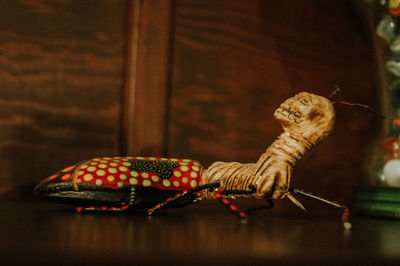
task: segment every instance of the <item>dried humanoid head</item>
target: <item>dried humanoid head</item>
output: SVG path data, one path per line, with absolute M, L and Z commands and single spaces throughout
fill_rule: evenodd
M 296 133 L 308 138 L 313 138 L 309 140 L 318 142 L 327 136 L 331 132 L 334 125 L 335 117 L 334 109 L 331 101 L 326 98 L 316 95 L 304 92 L 302 92 L 288 99 L 275 111 L 274 115 L 276 119 L 282 126 L 285 131 L 296 132 Z

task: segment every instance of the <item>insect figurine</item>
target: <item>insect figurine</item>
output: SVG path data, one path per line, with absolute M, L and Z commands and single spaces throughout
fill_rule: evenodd
M 297 194 L 314 198 L 344 210 L 342 219 L 346 227 L 351 226 L 348 222 L 348 209 L 343 205 L 322 198 L 298 189 L 290 189 L 290 184 L 293 168 L 298 160 L 308 151 L 330 134 L 333 128 L 335 120 L 335 114 L 332 102 L 328 99 L 314 94 L 302 92 L 286 100 L 274 113 L 274 117 L 283 126 L 283 133 L 269 146 L 256 163 L 220 162 L 213 163 L 208 169 L 204 169 L 199 162 L 193 160 L 144 157 L 104 157 L 91 159 L 68 167 L 45 179 L 36 186 L 34 192 L 38 198 L 76 205 L 79 212 L 102 211 L 119 212 L 133 210 L 147 210 L 147 214 L 151 215 L 161 208 L 183 206 L 204 199 L 216 199 L 241 219 L 247 219 L 247 213 L 240 210 L 226 198 L 230 196 L 241 197 L 254 197 L 260 199 L 266 199 L 271 208 L 273 204 L 273 200 L 287 197 L 299 207 L 305 210 L 304 206 L 292 195 Z

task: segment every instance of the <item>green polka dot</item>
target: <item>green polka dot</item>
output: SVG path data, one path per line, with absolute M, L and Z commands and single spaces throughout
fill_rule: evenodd
M 97 165 L 99 163 L 95 162 L 91 162 L 93 163 L 90 163 L 90 165 Z
M 142 157 L 136 157 L 136 159 L 137 159 L 141 160 L 146 158 Z
M 151 181 L 149 180 L 144 180 L 143 182 L 143 186 L 146 187 L 152 186 L 151 185 Z
M 121 180 L 126 180 L 127 178 L 128 177 L 124 174 L 120 174 L 119 177 Z
M 179 187 L 180 185 L 178 181 L 174 181 L 173 184 L 175 187 Z
M 134 177 L 138 177 L 139 175 L 136 171 L 132 171 L 131 170 L 130 175 Z
M 143 173 L 141 174 L 143 178 L 148 178 L 149 177 L 148 173 Z
M 97 168 L 93 166 L 91 166 L 86 169 L 91 172 L 92 172 L 96 170 Z
M 124 164 L 122 165 L 127 166 L 129 167 L 131 164 L 127 162 L 122 163 Z
M 188 178 L 184 177 L 183 179 L 182 177 L 182 182 L 185 183 L 189 182 L 188 181 Z
M 102 184 L 102 180 L 99 179 L 98 178 L 95 182 L 97 186 L 101 186 Z
M 111 175 L 107 177 L 108 181 L 113 182 L 115 180 L 114 176 L 111 176 Z
M 114 174 L 118 171 L 114 168 L 109 168 L 108 171 L 110 173 Z
M 89 166 L 87 164 L 83 164 L 85 165 L 80 166 L 80 169 L 85 169 Z
M 154 157 L 150 157 L 149 160 L 156 160 L 156 158 Z
M 110 167 L 111 166 L 115 167 L 119 165 L 118 164 L 113 162 L 114 163 L 110 163 Z
M 181 176 L 181 172 L 179 171 L 174 171 L 174 175 L 177 177 L 180 177 Z
M 197 166 L 192 166 L 192 168 L 194 171 L 198 171 L 201 169 Z
M 181 166 L 180 170 L 181 169 L 183 171 L 188 171 L 189 169 L 189 167 L 187 166 Z
M 138 183 L 138 179 L 134 178 L 130 178 L 129 180 L 130 184 L 135 185 Z
M 164 187 L 170 187 L 171 183 L 169 180 L 165 179 L 164 178 L 163 183 Z
M 85 181 L 89 181 L 92 180 L 93 176 L 90 174 L 85 174 L 87 175 L 83 175 L 85 176 L 83 177 Z
M 117 185 L 120 189 L 121 188 L 123 187 L 123 182 L 118 182 Z
M 95 173 L 99 176 L 104 176 L 105 175 L 105 171 L 103 170 L 99 170 Z
M 129 169 L 126 167 L 122 166 L 118 168 L 120 169 L 119 170 L 123 172 L 127 171 Z
M 195 172 L 191 172 L 190 176 L 193 178 L 195 178 L 199 175 Z
M 158 182 L 159 181 L 159 177 L 154 175 L 150 178 L 155 182 Z
M 94 158 L 93 161 L 100 161 L 100 159 L 98 158 Z
M 179 160 L 174 158 L 172 159 L 170 159 L 170 161 L 177 162 Z
M 197 181 L 196 180 L 192 180 L 190 183 L 191 187 L 195 188 L 197 185 Z
M 184 159 L 181 161 L 186 162 L 190 162 L 192 160 L 188 159 Z
M 78 171 L 78 174 L 76 175 L 80 176 L 84 174 L 84 171 Z
M 107 164 L 101 164 L 97 166 L 100 168 L 104 168 L 102 169 L 107 168 Z

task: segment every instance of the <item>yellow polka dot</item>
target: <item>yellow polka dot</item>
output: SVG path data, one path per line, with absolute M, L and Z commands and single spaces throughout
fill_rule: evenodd
M 83 177 L 85 181 L 89 181 L 94 177 L 90 174 L 85 174 L 87 175 L 83 175 L 85 176 Z
M 110 173 L 114 174 L 118 171 L 114 168 L 109 168 L 108 171 Z
M 127 167 L 131 166 L 131 164 L 127 162 L 124 162 L 123 165 L 125 166 L 129 166 Z
M 158 182 L 159 181 L 159 177 L 154 175 L 150 178 L 155 182 Z
M 91 172 L 92 172 L 96 170 L 97 168 L 93 166 L 91 166 L 86 169 Z
M 108 157 L 103 157 L 102 159 L 106 160 L 110 160 L 112 158 Z
M 114 163 L 110 163 L 110 167 L 111 166 L 115 167 L 119 165 L 118 164 L 113 162 Z
M 170 159 L 170 161 L 177 162 L 179 160 L 174 158 L 172 159 Z
M 103 170 L 99 170 L 95 172 L 97 173 L 96 174 L 99 176 L 103 176 L 107 173 Z
M 202 165 L 198 162 L 196 161 L 193 161 L 193 164 L 198 166 Z
M 149 157 L 149 160 L 156 160 L 156 158 L 154 157 Z
M 184 177 L 183 179 L 182 177 L 182 182 L 185 183 L 189 182 L 188 181 L 188 178 Z
M 195 188 L 197 185 L 197 181 L 196 180 L 192 180 L 190 184 L 191 186 L 191 187 Z
M 180 162 L 181 165 L 188 165 L 190 163 L 186 162 Z
M 108 181 L 113 182 L 115 180 L 114 176 L 111 176 L 111 175 L 107 177 Z
M 143 157 L 137 157 L 134 159 L 138 159 L 141 160 L 145 158 Z
M 102 169 L 107 168 L 107 164 L 99 164 L 98 167 L 100 168 L 104 168 Z
M 126 180 L 127 178 L 128 177 L 124 174 L 120 174 L 119 177 L 121 180 Z
M 190 162 L 192 160 L 188 159 L 184 159 L 181 161 L 186 162 Z
M 195 178 L 199 175 L 195 172 L 191 172 L 190 175 L 192 178 Z
M 180 185 L 178 181 L 174 181 L 173 184 L 175 187 L 179 187 Z
M 188 171 L 189 169 L 189 167 L 187 166 L 181 166 L 180 170 L 181 169 L 183 171 Z
M 131 170 L 130 175 L 134 177 L 138 177 L 139 175 L 136 171 L 132 171 Z
M 93 163 L 90 163 L 90 165 L 97 165 L 99 163 L 95 162 L 91 162 Z
M 80 169 L 85 169 L 89 166 L 86 164 L 82 165 L 81 164 Z
M 130 178 L 129 180 L 130 184 L 135 185 L 139 182 L 138 181 L 136 178 Z
M 149 177 L 148 173 L 143 173 L 141 174 L 143 178 L 148 178 Z
M 100 161 L 100 158 L 94 158 L 93 161 Z
M 165 179 L 164 178 L 163 183 L 164 187 L 168 187 L 172 184 L 171 183 L 169 180 Z
M 126 167 L 122 166 L 118 168 L 120 169 L 119 170 L 123 172 L 127 171 L 129 169 Z
M 168 161 L 168 159 L 166 158 L 161 158 L 162 161 Z
M 76 175 L 80 176 L 84 174 L 84 171 L 78 171 L 78 174 Z
M 174 171 L 174 175 L 177 177 L 180 177 L 181 176 L 181 172 L 177 171 Z
M 143 182 L 143 186 L 146 187 L 152 186 L 151 185 L 151 181 L 149 180 L 144 180 Z
M 102 184 L 102 180 L 99 179 L 98 178 L 95 182 L 97 186 L 101 186 Z
M 123 182 L 118 182 L 117 185 L 120 189 L 121 188 L 123 187 Z
M 201 169 L 197 166 L 192 166 L 192 168 L 194 171 L 198 171 Z
M 104 164 L 108 163 L 108 161 L 104 160 L 99 161 Z

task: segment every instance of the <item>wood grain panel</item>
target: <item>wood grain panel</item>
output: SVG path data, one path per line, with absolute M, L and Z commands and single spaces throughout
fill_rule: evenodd
M 171 1 L 167 1 L 135 0 L 130 2 L 128 9 L 129 16 L 128 27 L 127 63 L 124 99 L 123 119 L 122 128 L 122 154 L 150 156 L 163 156 L 165 148 L 166 122 L 167 100 L 169 84 L 171 23 L 172 9 L 172 5 Z
M 370 44 L 351 5 L 346 0 L 336 1 L 303 0 L 289 1 L 209 1 L 177 0 L 175 8 L 172 76 L 168 149 L 169 156 L 195 158 L 207 165 L 217 160 L 228 161 L 254 162 L 282 130 L 273 119 L 273 113 L 282 101 L 298 92 L 307 91 L 326 96 L 330 95 L 335 84 L 342 88 L 342 97 L 348 101 L 359 102 L 373 106 L 378 103 L 374 85 L 373 58 Z M 337 125 L 331 137 L 300 162 L 294 172 L 293 184 L 341 200 L 350 201 L 352 186 L 361 183 L 363 179 L 363 160 L 367 146 L 376 129 L 376 116 L 362 110 L 337 105 Z
M 33 183 L 66 165 L 88 158 L 104 154 L 113 155 L 119 154 L 119 124 L 122 78 L 124 1 L 103 0 L 99 1 L 24 1 L 0 1 L 0 160 L 2 166 L 0 172 L 0 187 Z

